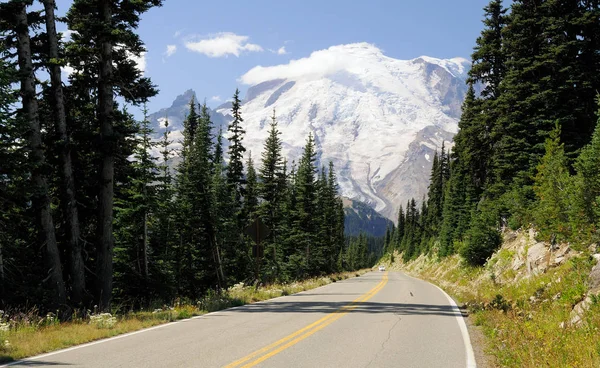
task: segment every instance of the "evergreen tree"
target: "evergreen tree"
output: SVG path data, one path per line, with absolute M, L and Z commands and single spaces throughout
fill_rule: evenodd
M 215 254 L 220 260 L 225 273 L 231 278 L 226 280 L 228 284 L 234 281 L 243 280 L 247 275 L 247 268 L 248 263 L 247 254 L 240 246 L 237 223 L 237 211 L 234 205 L 235 198 L 225 176 L 225 168 L 222 153 L 222 132 L 220 129 L 216 141 L 213 160 L 213 169 L 211 189 L 212 199 L 211 203 L 212 205 L 211 211 L 214 223 L 214 227 L 216 242 Z
M 189 106 L 190 110 L 183 124 L 184 128 L 182 146 L 179 154 L 180 161 L 177 167 L 177 174 L 175 183 L 176 203 L 175 201 L 178 244 L 175 248 L 174 264 L 178 295 L 192 296 L 200 286 L 197 283 L 199 268 L 201 261 L 200 249 L 206 244 L 205 230 L 204 226 L 206 222 L 201 220 L 200 208 L 196 202 L 199 198 L 199 194 L 205 187 L 205 173 L 194 170 L 194 163 L 204 161 L 200 154 L 206 150 L 195 151 L 195 141 L 202 141 L 195 133 L 195 129 L 200 125 L 199 117 L 196 111 L 195 97 L 192 97 Z
M 149 247 L 150 240 L 149 231 L 149 226 L 157 205 L 156 189 L 154 184 L 158 178 L 157 173 L 156 158 L 150 155 L 155 145 L 151 137 L 153 133 L 147 117 L 147 110 L 144 106 L 144 119 L 139 125 L 131 168 L 128 172 L 128 177 L 119 190 L 120 194 L 115 200 L 115 296 L 121 301 L 132 296 L 139 302 L 151 297 L 150 282 L 150 263 L 151 251 Z
M 493 201 L 482 201 L 477 209 L 473 210 L 471 216 L 471 223 L 464 237 L 463 245 L 458 249 L 459 253 L 466 263 L 473 266 L 482 266 L 499 247 L 502 241 L 502 236 L 498 228 L 499 223 L 498 212 Z
M 261 199 L 259 213 L 265 224 L 271 231 L 269 238 L 265 242 L 270 268 L 279 270 L 280 257 L 281 251 L 279 242 L 281 230 L 281 215 L 283 204 L 285 188 L 284 169 L 285 165 L 281 154 L 282 144 L 276 120 L 275 111 L 273 111 L 272 119 L 268 136 L 265 142 L 262 157 L 262 162 L 259 173 L 260 180 L 258 186 L 258 192 Z
M 541 237 L 545 240 L 550 240 L 552 236 L 556 236 L 559 241 L 568 239 L 569 235 L 569 215 L 570 199 L 569 193 L 570 187 L 570 178 L 567 166 L 567 161 L 564 150 L 564 145 L 560 143 L 560 128 L 558 124 L 546 141 L 546 153 L 538 166 L 534 184 L 534 190 L 539 200 L 538 200 L 534 214 L 535 221 Z
M 239 91 L 237 88 L 233 97 L 232 108 L 232 113 L 233 119 L 228 128 L 230 135 L 228 138 L 229 142 L 229 147 L 228 151 L 229 157 L 229 161 L 227 173 L 228 182 L 233 189 L 236 196 L 236 202 L 240 202 L 243 195 L 244 174 L 243 161 L 243 155 L 246 150 L 242 144 L 243 137 L 245 132 L 241 126 L 243 120 L 241 114 L 241 102 L 239 96 Z
M 433 160 L 427 197 L 429 204 L 429 212 L 427 215 L 429 218 L 433 229 L 437 229 L 437 225 L 442 217 L 442 211 L 444 192 L 443 194 L 444 187 L 441 161 L 436 150 Z
M 473 62 L 469 74 L 470 79 L 469 84 L 480 83 L 484 86 L 481 94 L 484 99 L 494 99 L 498 97 L 500 84 L 503 79 L 506 72 L 506 57 L 504 53 L 503 40 L 503 32 L 506 26 L 506 10 L 502 5 L 502 0 L 492 0 L 484 9 L 485 13 L 484 28 L 477 39 L 472 58 Z
M 600 110 L 599 112 L 599 118 L 591 141 L 582 151 L 575 164 L 577 174 L 574 180 L 577 193 L 574 199 L 575 205 L 573 206 L 575 213 L 572 214 L 572 220 L 575 230 L 583 234 L 588 233 L 592 233 L 600 227 Z M 600 106 L 600 97 L 598 101 Z M 595 239 L 586 239 L 594 241 Z
M 390 251 L 391 237 L 392 230 L 391 227 L 387 226 L 386 231 L 384 239 L 384 254 L 388 253 Z
M 113 211 L 116 153 L 128 135 L 120 130 L 118 122 L 119 114 L 115 110 L 115 95 L 122 97 L 127 102 L 139 105 L 158 92 L 147 78 L 143 77 L 141 72 L 128 55 L 139 56 L 145 49 L 139 37 L 134 31 L 139 23 L 140 16 L 154 6 L 161 6 L 161 0 L 144 0 L 133 3 L 116 3 L 110 0 L 75 0 L 66 17 L 68 28 L 74 32 L 68 48 L 67 59 L 75 72 L 71 80 L 75 88 L 85 86 L 80 91 L 97 97 L 96 117 L 100 133 L 100 177 L 101 189 L 98 196 L 98 204 L 96 264 L 96 299 L 100 309 L 105 310 L 109 308 L 112 294 L 114 240 L 113 235 Z M 90 88 L 94 89 L 96 93 L 90 94 Z
M 327 220 L 330 227 L 330 234 L 331 239 L 330 250 L 330 255 L 333 262 L 333 258 L 337 253 L 342 251 L 344 247 L 345 216 L 342 199 L 338 196 L 338 190 L 337 177 L 335 173 L 333 162 L 330 161 L 328 182 L 329 190 L 328 189 L 330 203 L 329 203 L 331 214 L 330 213 L 331 218 Z
M 247 223 L 250 223 L 254 217 L 256 212 L 258 208 L 258 198 L 257 177 L 252 158 L 250 151 L 247 163 L 246 186 L 245 191 L 246 193 L 244 197 L 244 216 L 247 220 Z
M 217 247 L 214 220 L 211 211 L 212 206 L 211 181 L 212 157 L 212 139 L 211 134 L 212 124 L 206 103 L 199 107 L 201 113 L 196 116 L 189 115 L 190 131 L 196 127 L 193 137 L 193 144 L 190 155 L 190 193 L 192 197 L 192 217 L 195 221 L 195 247 L 199 257 L 198 270 L 215 269 L 214 277 L 211 273 L 204 274 L 200 285 L 212 287 L 215 283 L 219 289 L 225 286 L 225 277 Z M 198 124 L 193 124 L 196 119 Z
M 176 246 L 175 237 L 175 223 L 174 214 L 176 210 L 174 203 L 174 199 L 175 193 L 170 165 L 174 153 L 171 147 L 172 141 L 170 137 L 169 123 L 167 118 L 164 119 L 165 129 L 162 136 L 162 140 L 158 142 L 159 152 L 161 156 L 160 162 L 158 165 L 156 192 L 157 203 L 156 214 L 152 220 L 151 227 L 151 231 L 153 235 L 151 239 L 151 247 L 155 254 L 155 262 L 151 266 L 152 273 L 159 274 L 157 288 L 159 291 L 158 299 L 168 300 L 174 297 L 175 291 L 173 287 L 176 283 L 174 269 L 174 257 L 173 250 Z
M 403 238 L 404 238 L 405 230 L 405 222 L 406 218 L 402 206 L 400 206 L 398 213 L 398 217 L 396 230 L 394 236 L 394 247 L 395 249 L 399 249 Z
M 311 244 L 314 243 L 317 231 L 315 214 L 316 210 L 316 199 L 317 191 L 315 174 L 316 170 L 315 165 L 316 155 L 312 133 L 309 133 L 299 165 L 294 184 L 296 197 L 296 211 L 294 227 L 298 233 L 297 246 L 298 252 L 302 252 L 302 271 L 310 273 L 314 272 L 313 268 L 314 263 L 311 257 Z
M 66 288 L 62 272 L 62 266 L 51 206 L 51 200 L 46 169 L 46 156 L 43 145 L 38 102 L 36 94 L 36 81 L 32 55 L 32 46 L 27 8 L 31 3 L 27 1 L 12 0 L 4 4 L 1 4 L 3 33 L 13 40 L 16 51 L 22 108 L 19 112 L 19 120 L 28 127 L 25 137 L 27 144 L 27 155 L 31 169 L 30 184 L 33 188 L 31 199 L 36 220 L 36 230 L 39 238 L 38 243 L 42 245 L 45 254 L 47 279 L 52 295 L 52 300 L 55 308 L 63 310 L 67 303 Z
M 62 176 L 62 204 L 67 224 L 67 234 L 70 251 L 70 256 L 71 300 L 74 305 L 80 306 L 83 301 L 85 290 L 85 277 L 80 230 L 79 212 L 75 195 L 75 184 L 69 136 L 66 115 L 65 97 L 63 91 L 60 66 L 59 41 L 56 29 L 55 11 L 56 5 L 55 0 L 44 0 L 46 31 L 48 42 L 48 61 L 51 80 L 54 117 L 57 134 L 59 139 Z
M 37 248 L 33 252 L 27 244 L 35 243 L 35 239 L 31 239 L 32 229 L 37 228 L 30 212 L 26 210 L 26 204 L 31 200 L 30 175 L 31 170 L 26 137 L 28 127 L 16 112 L 17 94 L 12 90 L 12 86 L 18 82 L 18 73 L 15 65 L 9 61 L 5 61 L 4 57 L 10 54 L 4 43 L 0 42 L 0 162 L 0 231 L 0 291 L 2 295 L 0 303 L 4 309 L 11 305 L 23 305 L 34 296 L 43 278 L 38 276 L 47 274 L 47 270 L 38 268 L 37 262 L 39 258 Z M 6 269 L 9 264 L 18 265 L 28 264 L 18 273 L 11 273 Z M 7 14 L 0 3 L 0 14 Z

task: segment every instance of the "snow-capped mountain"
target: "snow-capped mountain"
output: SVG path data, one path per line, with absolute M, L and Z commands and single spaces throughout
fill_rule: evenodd
M 307 135 L 312 131 L 320 151 L 319 162 L 325 164 L 332 160 L 337 170 L 342 195 L 368 204 L 391 219 L 395 219 L 398 207 L 412 197 L 419 199 L 426 193 L 433 154 L 444 141 L 449 142 L 456 132 L 461 105 L 467 89 L 465 82 L 470 64 L 467 60 L 459 58 L 444 60 L 424 56 L 411 60 L 398 60 L 386 56 L 376 46 L 366 43 L 335 46 L 312 53 L 309 57 L 292 61 L 288 64 L 269 67 L 255 67 L 241 77 L 240 82 L 251 85 L 243 102 L 242 111 L 246 133 L 244 144 L 254 157 L 260 157 L 269 126 L 270 119 L 274 108 L 284 144 L 284 152 L 290 162 L 299 158 Z M 221 124 L 228 119 L 229 107 L 226 103 L 213 112 L 213 120 Z

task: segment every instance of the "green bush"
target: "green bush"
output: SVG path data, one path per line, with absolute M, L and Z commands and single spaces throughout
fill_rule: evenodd
M 467 232 L 463 246 L 459 249 L 459 253 L 462 257 L 469 265 L 478 266 L 484 265 L 487 260 L 500 246 L 502 241 L 502 237 L 500 232 L 497 228 L 497 224 L 491 211 L 484 211 L 476 214 L 473 218 L 470 228 Z

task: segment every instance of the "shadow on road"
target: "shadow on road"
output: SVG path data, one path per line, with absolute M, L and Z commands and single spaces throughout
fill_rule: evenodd
M 55 362 L 36 360 L 28 360 L 30 361 L 24 360 L 26 361 L 20 361 L 13 365 L 19 367 L 26 367 L 47 366 L 66 366 L 73 365 L 68 363 L 60 362 L 61 363 Z
M 356 308 L 349 310 L 343 312 L 375 314 L 382 313 L 387 313 L 399 315 L 435 315 L 452 317 L 461 316 L 461 313 L 455 311 L 452 306 L 446 305 L 417 304 L 411 303 L 393 303 L 361 302 Z M 228 312 L 232 313 L 332 313 L 349 304 L 348 302 L 323 302 L 301 301 L 295 301 L 291 302 L 281 302 L 265 303 L 248 305 Z

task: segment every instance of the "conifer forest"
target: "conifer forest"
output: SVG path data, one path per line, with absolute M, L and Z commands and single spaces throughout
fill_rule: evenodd
M 248 284 L 284 282 L 374 266 L 382 254 L 398 250 L 406 261 L 427 253 L 443 257 L 458 253 L 469 265 L 482 266 L 502 242 L 501 230 L 535 227 L 543 240 L 585 245 L 599 240 L 600 214 L 600 5 L 598 0 L 514 0 L 508 9 L 501 0 L 492 0 L 485 9 L 484 29 L 476 40 L 458 132 L 452 142 L 444 142 L 433 160 L 427 196 L 406 202 L 382 239 L 344 235 L 344 211 L 334 164 L 318 161 L 317 137 L 307 135 L 302 153 L 291 161 L 285 160 L 275 110 L 269 119 L 270 127 L 262 152 L 246 152 L 241 97 L 237 89 L 233 95 L 230 124 L 216 134 L 207 104 L 190 100 L 181 149 L 174 151 L 168 128 L 158 140 L 148 119 L 147 103 L 160 89 L 138 69 L 131 57 L 145 52 L 144 43 L 136 31 L 143 13 L 162 5 L 162 0 L 74 0 L 65 17 L 57 18 L 55 1 L 17 0 L 0 2 L 0 308 L 37 306 L 43 311 L 61 311 L 66 318 L 74 311 L 94 308 L 107 311 L 117 305 L 138 309 L 177 299 L 193 300 L 241 282 Z M 270 231 L 259 247 L 255 246 L 246 229 L 259 219 Z M 56 28 L 60 22 L 73 32 L 67 41 Z M 60 72 L 65 65 L 73 69 L 66 82 Z
M 333 163 L 317 168 L 314 136 L 308 135 L 302 155 L 290 163 L 283 159 L 280 132 L 274 111 L 263 152 L 246 152 L 239 91 L 234 93 L 230 125 L 215 136 L 207 106 L 190 101 L 181 150 L 174 153 L 168 128 L 158 141 L 147 119 L 146 102 L 158 93 L 158 88 L 136 68 L 130 56 L 142 53 L 146 48 L 136 32 L 141 16 L 151 8 L 161 6 L 161 0 L 126 1 L 100 0 L 74 0 L 64 19 L 55 17 L 55 0 L 42 0 L 43 10 L 32 10 L 33 1 L 13 0 L 0 3 L 0 257 L 0 303 L 2 308 L 35 307 L 68 315 L 75 310 L 109 310 L 115 305 L 141 309 L 157 302 L 169 303 L 176 299 L 194 301 L 210 291 L 217 292 L 238 282 L 257 283 L 283 282 L 371 266 L 375 259 L 365 237 L 344 238 L 344 214 Z M 259 217 L 270 233 L 257 251 L 245 229 Z M 55 24 L 64 22 L 73 35 L 65 42 Z M 61 78 L 61 68 L 69 64 L 73 69 L 66 84 Z M 143 119 L 135 119 L 133 110 L 142 112 Z M 157 158 L 150 152 L 161 152 Z
M 501 244 L 501 230 L 535 227 L 541 240 L 553 243 L 566 242 L 583 247 L 599 241 L 600 211 L 600 55 L 600 7 L 598 1 L 514 1 L 508 10 L 500 0 L 493 0 L 485 8 L 484 29 L 476 40 L 468 82 L 469 89 L 463 105 L 458 134 L 454 138 L 451 148 L 443 145 L 433 161 L 427 198 L 409 201 L 399 212 L 396 226 L 387 230 L 385 250 L 400 249 L 405 260 L 413 259 L 421 254 L 432 253 L 444 257 L 458 252 L 468 264 L 481 267 Z

